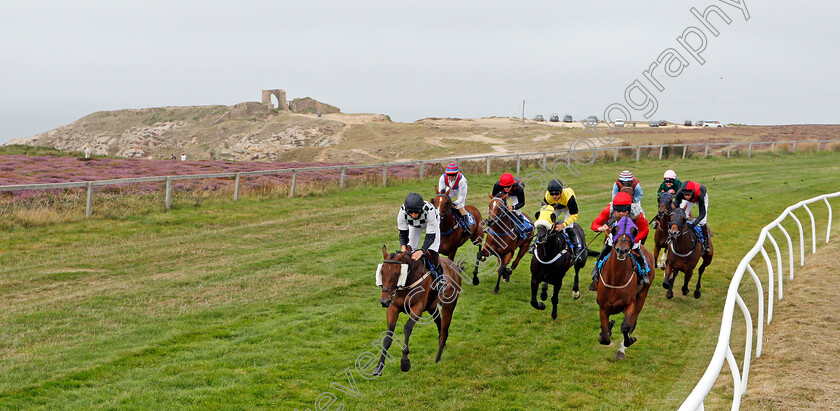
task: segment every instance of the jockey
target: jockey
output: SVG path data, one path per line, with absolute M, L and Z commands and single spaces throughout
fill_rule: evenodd
M 675 203 L 678 208 L 684 200 L 688 204 L 686 215 L 690 212 L 694 204 L 698 204 L 699 212 L 698 216 L 689 224 L 696 232 L 696 226 L 700 225 L 701 229 L 699 233 L 703 248 L 704 253 L 709 251 L 708 241 L 709 233 L 707 225 L 707 214 L 709 197 L 708 196 L 706 186 L 689 180 L 683 183 L 678 194 L 675 199 Z
M 572 230 L 572 226 L 578 218 L 578 207 L 574 192 L 570 187 L 564 187 L 560 181 L 554 179 L 549 182 L 546 193 L 542 202 L 543 205 L 551 205 L 554 209 L 554 213 L 556 220 L 555 229 L 560 231 L 565 229 L 566 237 L 576 243 L 577 238 Z M 561 222 L 561 215 L 565 218 Z
M 643 191 L 639 182 L 629 170 L 625 170 L 620 173 L 619 177 L 613 185 L 611 197 L 614 198 L 622 188 L 627 187 L 633 190 L 632 198 L 631 213 L 633 215 L 641 214 L 643 213 L 641 205 L 641 201 L 643 196 Z
M 674 195 L 676 195 L 680 188 L 682 183 L 677 177 L 675 171 L 668 169 L 664 174 L 663 182 L 660 185 L 657 197 L 657 202 L 661 198 L 662 194 L 667 193 Z
M 457 196 L 457 200 L 453 201 L 452 205 L 458 212 L 454 214 L 462 228 L 465 236 L 471 236 L 471 231 L 466 221 L 467 212 L 465 208 L 465 203 L 468 189 L 467 180 L 459 171 L 458 164 L 451 162 L 446 166 L 445 173 L 440 176 L 438 187 L 438 191 L 442 192 L 448 188 L 450 198 Z
M 629 216 L 632 200 L 629 194 L 621 192 L 616 195 L 611 203 L 600 212 L 599 216 L 591 223 L 591 230 L 598 232 L 605 232 L 609 233 L 603 249 L 597 259 L 592 273 L 593 281 L 589 286 L 589 290 L 596 291 L 598 282 L 600 277 L 600 269 L 601 261 L 607 257 L 612 249 L 613 242 L 611 230 L 622 217 Z M 641 284 L 650 284 L 649 275 L 650 271 L 644 258 L 639 250 L 640 245 L 649 233 L 648 223 L 643 214 L 640 214 L 634 222 L 639 230 L 636 236 L 631 255 L 635 258 L 642 270 L 640 274 Z
M 431 203 L 424 201 L 421 195 L 417 193 L 409 193 L 406 198 L 398 213 L 397 221 L 401 251 L 405 253 L 408 245 L 414 251 L 410 257 L 415 261 L 424 255 L 433 267 L 438 267 L 439 263 L 438 254 L 441 238 L 439 227 L 440 223 L 440 217 L 436 209 Z M 417 248 L 421 234 L 425 229 L 426 235 L 421 247 Z
M 492 195 L 495 196 L 506 194 L 511 201 L 508 208 L 515 217 L 513 219 L 518 226 L 520 232 L 520 236 L 524 237 L 524 232 L 528 231 L 533 228 L 528 221 L 524 219 L 521 213 L 521 209 L 525 204 L 525 195 L 524 190 L 517 180 L 511 173 L 503 173 L 498 182 L 494 184 Z

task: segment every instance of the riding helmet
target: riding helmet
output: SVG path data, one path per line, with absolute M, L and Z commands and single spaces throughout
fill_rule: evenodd
M 418 213 L 422 213 L 424 204 L 424 201 L 421 195 L 417 193 L 409 193 L 405 199 L 404 208 L 407 213 L 411 213 L 413 212 Z
M 503 173 L 500 177 L 499 184 L 500 186 L 505 187 L 511 186 L 513 185 L 515 181 L 513 175 L 509 173 Z
M 632 199 L 630 195 L 628 193 L 624 192 L 620 192 L 614 197 L 613 202 L 612 202 L 614 206 L 628 205 L 628 206 L 632 204 Z
M 562 183 L 556 179 L 552 180 L 548 183 L 547 191 L 551 194 L 554 195 L 554 194 L 558 194 L 562 191 L 563 187 Z
M 664 174 L 664 179 L 669 179 L 673 180 L 677 178 L 675 171 L 668 169 Z
M 621 172 L 619 176 L 619 180 L 623 182 L 628 182 L 633 181 L 634 177 L 634 175 L 629 170 L 625 170 Z

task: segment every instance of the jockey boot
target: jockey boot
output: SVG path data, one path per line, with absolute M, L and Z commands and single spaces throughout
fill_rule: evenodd
M 597 291 L 597 286 L 600 276 L 600 268 L 601 262 L 611 251 L 612 247 L 606 244 L 597 258 L 593 268 L 592 275 L 593 280 L 589 287 L 589 291 Z
M 467 222 L 466 210 L 462 209 L 457 210 L 458 214 L 456 214 L 456 217 L 463 230 L 461 235 L 465 238 L 469 238 L 472 236 L 472 232 Z
M 640 278 L 639 285 L 645 285 L 650 284 L 650 270 L 647 265 L 647 261 L 641 254 L 640 250 L 633 250 L 633 252 L 631 253 L 639 266 L 641 271 L 639 274 Z
M 708 252 L 709 250 L 709 233 L 708 228 L 706 225 L 702 225 L 704 226 L 701 226 L 701 233 L 702 233 L 701 237 L 703 249 L 704 254 Z

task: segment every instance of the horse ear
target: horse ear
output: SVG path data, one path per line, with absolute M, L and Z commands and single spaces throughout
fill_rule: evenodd
M 618 226 L 616 225 L 617 226 L 613 226 L 611 230 L 611 234 L 614 236 L 615 236 L 618 230 Z
M 495 197 L 491 194 L 488 194 L 488 196 L 491 200 L 492 199 Z
M 507 199 L 509 195 L 510 194 L 504 194 L 504 195 L 500 197 L 503 200 Z
M 386 245 L 383 245 L 382 250 L 384 260 L 388 258 L 387 247 Z
M 440 194 L 441 192 L 441 190 L 440 192 L 437 186 L 434 187 L 436 194 Z
M 636 237 L 638 233 L 638 229 L 636 227 L 632 227 L 631 229 L 631 233 L 634 238 Z
M 552 223 L 556 223 L 556 215 L 553 213 L 550 214 L 550 218 L 552 222 Z

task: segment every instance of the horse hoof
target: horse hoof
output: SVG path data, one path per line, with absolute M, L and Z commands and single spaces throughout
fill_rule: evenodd
M 544 303 L 538 302 L 532 302 L 532 304 L 531 304 L 535 309 L 540 310 L 545 310 L 546 306 Z
M 670 289 L 666 294 L 666 298 L 668 299 L 672 299 L 673 297 L 673 293 Z
M 572 293 L 573 299 L 577 300 L 578 299 L 580 298 L 580 292 L 578 291 L 573 291 Z
M 548 297 L 547 292 L 544 288 L 540 295 L 540 299 L 543 301 L 545 301 Z
M 401 371 L 405 372 L 409 371 L 411 367 L 410 360 L 406 359 L 402 359 L 401 362 L 400 367 Z
M 557 316 L 557 311 L 555 310 L 557 309 L 553 310 L 551 316 L 552 320 L 556 320 Z
M 620 360 L 622 360 L 626 358 L 626 357 L 625 353 L 621 351 L 617 351 L 615 355 L 615 359 Z
M 699 299 L 701 297 L 701 293 L 700 290 L 696 290 L 694 293 L 694 297 L 695 299 Z
M 499 290 L 498 289 L 494 289 L 493 294 L 498 294 Z
M 473 285 L 479 285 L 479 281 L 480 282 L 478 277 L 474 275 L 473 279 L 472 281 Z
M 662 285 L 664 289 L 669 289 L 670 287 L 668 283 L 669 282 L 663 281 Z
M 637 340 L 636 337 L 629 337 L 625 342 L 625 347 L 629 347 L 633 345 Z
M 598 341 L 601 345 L 610 345 L 611 342 L 609 338 L 603 338 L 599 336 Z
M 688 294 L 689 290 L 688 288 L 683 288 L 681 289 L 683 296 L 684 294 L 684 296 Z

